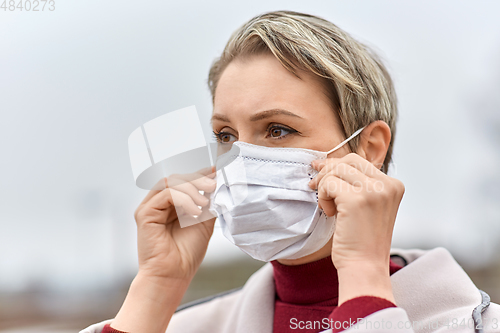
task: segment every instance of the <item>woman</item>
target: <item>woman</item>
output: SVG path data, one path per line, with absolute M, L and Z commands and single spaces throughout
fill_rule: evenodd
M 181 190 L 150 191 L 135 212 L 138 229 L 139 271 L 116 318 L 90 327 L 82 332 L 192 332 L 281 332 L 396 331 L 412 332 L 446 331 L 473 332 L 481 319 L 486 331 L 499 331 L 500 307 L 496 304 L 487 305 L 486 299 L 445 249 L 440 248 L 429 251 L 411 250 L 391 250 L 391 239 L 397 211 L 404 192 L 403 183 L 385 175 L 392 155 L 397 114 L 395 93 L 391 79 L 382 63 L 369 49 L 329 22 L 314 16 L 288 11 L 278 11 L 257 16 L 238 29 L 231 37 L 222 55 L 212 66 L 209 76 L 209 84 L 213 99 L 213 131 L 221 145 L 237 146 L 242 162 L 228 165 L 226 172 L 240 178 L 242 165 L 248 181 L 244 187 L 225 183 L 218 170 L 216 180 L 209 174 Z M 242 289 L 221 295 L 174 313 L 205 254 L 216 218 L 185 228 L 180 228 L 171 198 L 176 195 L 183 198 L 182 209 L 196 215 L 200 212 L 196 206 L 208 207 L 218 215 L 226 237 L 254 258 L 270 262 L 253 275 Z M 228 203 L 244 191 L 247 200 Z M 212 193 L 212 202 L 199 194 L 198 190 Z M 475 308 L 475 320 L 470 316 Z

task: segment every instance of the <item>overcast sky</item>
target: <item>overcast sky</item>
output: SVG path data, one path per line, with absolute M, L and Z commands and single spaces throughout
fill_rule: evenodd
M 500 2 L 496 1 L 221 1 L 217 2 L 199 1 L 61 1 L 55 0 L 55 11 L 25 12 L 0 10 L 0 150 L 1 154 L 0 213 L 0 290 L 20 290 L 34 284 L 57 288 L 90 288 L 111 283 L 122 274 L 133 274 L 136 268 L 136 253 L 134 211 L 147 192 L 135 187 L 128 154 L 127 141 L 129 134 L 142 124 L 167 112 L 195 104 L 208 133 L 211 104 L 206 82 L 209 66 L 234 30 L 255 15 L 268 11 L 282 9 L 301 11 L 326 18 L 377 50 L 386 61 L 396 83 L 400 113 L 391 175 L 405 182 L 406 190 L 397 220 L 393 246 L 403 248 L 446 246 L 461 262 L 481 266 L 494 259 L 500 237 L 500 52 Z M 211 242 L 206 260 L 207 264 L 242 256 L 241 252 L 226 241 L 218 228 Z

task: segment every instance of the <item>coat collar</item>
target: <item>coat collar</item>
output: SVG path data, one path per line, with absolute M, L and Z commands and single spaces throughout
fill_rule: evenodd
M 415 249 L 408 250 L 392 249 L 391 254 L 396 254 L 404 258 L 408 264 L 390 277 L 397 306 L 405 309 L 411 321 L 421 321 L 430 320 L 435 314 L 448 312 L 452 318 L 454 309 L 468 307 L 472 310 L 476 306 L 481 303 L 481 297 L 478 290 L 465 272 L 446 249 L 439 247 L 428 251 Z M 249 333 L 257 332 L 271 333 L 273 326 L 275 291 L 272 265 L 268 263 L 252 275 L 243 288 L 243 292 L 236 305 L 238 315 L 232 315 L 228 327 L 232 327 L 226 332 Z
M 481 296 L 477 288 L 467 274 L 451 255 L 449 251 L 441 247 L 439 247 L 428 251 L 418 250 L 406 250 L 394 249 L 390 251 L 407 259 L 408 265 L 392 275 L 391 280 L 396 304 L 407 312 L 410 321 L 424 322 L 439 313 L 449 313 L 448 318 L 461 318 L 454 314 L 459 308 L 470 308 L 470 313 L 474 307 L 481 303 Z

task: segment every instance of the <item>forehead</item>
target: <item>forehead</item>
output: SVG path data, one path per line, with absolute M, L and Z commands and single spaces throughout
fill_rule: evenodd
M 264 110 L 277 108 L 290 109 L 302 116 L 321 116 L 321 112 L 327 112 L 331 115 L 332 111 L 331 102 L 327 95 L 325 86 L 321 79 L 313 74 L 301 70 L 297 70 L 300 79 L 283 67 L 279 61 L 271 54 L 257 55 L 242 59 L 235 59 L 226 67 L 217 85 L 214 102 L 214 112 L 225 114 L 250 114 Z

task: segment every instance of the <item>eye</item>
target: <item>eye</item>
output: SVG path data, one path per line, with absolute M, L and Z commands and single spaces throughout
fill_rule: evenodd
M 222 132 L 224 131 L 217 132 L 213 131 L 213 134 L 217 141 L 217 142 L 222 143 L 230 143 L 237 140 L 235 136 L 233 134 L 226 132 Z
M 297 131 L 290 128 L 278 125 L 271 125 L 268 129 L 269 137 L 277 139 L 281 139 L 290 134 L 297 133 Z

